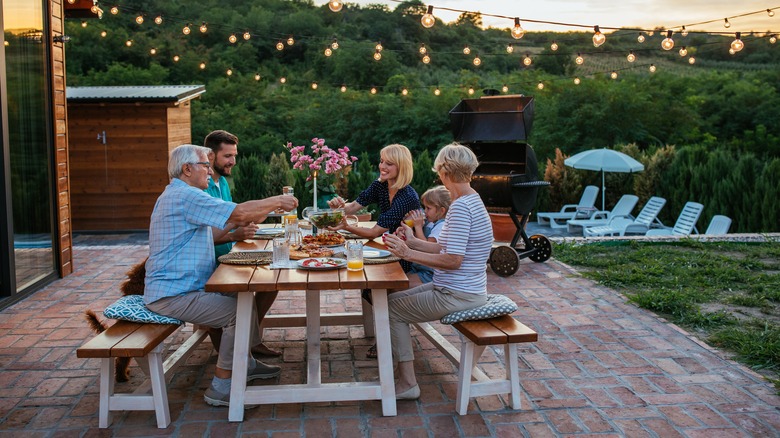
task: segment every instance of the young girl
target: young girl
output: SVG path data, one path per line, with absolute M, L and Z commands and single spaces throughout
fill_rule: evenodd
M 432 242 L 436 242 L 444 224 L 445 217 L 451 203 L 451 199 L 449 191 L 443 186 L 436 186 L 426 191 L 421 197 L 421 202 L 424 208 L 424 214 L 418 210 L 414 210 L 408 214 L 404 221 L 408 226 L 412 227 L 415 237 Z M 433 269 L 424 265 L 413 263 L 409 273 L 416 273 L 422 283 L 428 283 L 432 281 Z M 409 224 L 413 222 L 413 226 Z

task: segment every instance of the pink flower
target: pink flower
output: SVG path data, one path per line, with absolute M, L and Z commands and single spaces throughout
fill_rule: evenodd
M 290 151 L 290 162 L 293 163 L 293 169 L 298 170 L 304 170 L 308 169 L 310 173 L 313 171 L 322 170 L 324 165 L 324 172 L 327 174 L 337 174 L 359 159 L 355 156 L 351 156 L 347 153 L 351 150 L 347 146 L 334 150 L 325 144 L 325 139 L 315 137 L 310 141 L 312 142 L 310 155 L 306 153 L 306 146 L 295 146 L 289 141 L 284 147 Z M 311 174 L 307 179 L 311 179 Z

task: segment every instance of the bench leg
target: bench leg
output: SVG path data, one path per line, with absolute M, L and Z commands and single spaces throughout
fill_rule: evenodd
M 518 351 L 517 344 L 508 344 L 504 346 L 506 363 L 505 365 L 506 377 L 509 381 L 511 390 L 510 392 L 512 409 L 521 409 L 520 387 L 519 378 Z
M 147 355 L 148 361 L 148 365 L 150 372 L 149 376 L 151 380 L 152 388 L 152 393 L 157 421 L 159 428 L 163 429 L 167 428 L 171 421 L 167 393 L 166 382 L 164 372 L 162 354 L 164 344 L 160 344 L 151 352 Z
M 113 366 L 114 358 L 103 358 L 101 361 L 99 391 L 99 428 L 108 428 L 112 420 L 112 416 L 110 410 L 110 399 L 114 394 L 114 383 L 115 379 Z
M 470 398 L 470 394 L 472 371 L 476 362 L 474 358 L 475 348 L 475 344 L 470 341 L 464 339 L 461 346 L 460 362 L 458 372 L 458 386 L 456 400 L 456 410 L 459 415 L 466 415 Z

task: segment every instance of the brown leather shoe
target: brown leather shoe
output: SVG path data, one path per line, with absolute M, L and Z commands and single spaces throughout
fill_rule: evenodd
M 255 355 L 263 356 L 268 357 L 279 357 L 282 353 L 279 351 L 273 350 L 268 347 L 263 343 L 260 343 L 252 348 L 251 353 Z

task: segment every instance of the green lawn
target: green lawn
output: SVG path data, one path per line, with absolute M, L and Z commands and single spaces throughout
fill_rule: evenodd
M 609 242 L 578 245 L 567 243 L 555 245 L 553 252 L 556 259 L 575 267 L 586 277 L 622 293 L 638 306 L 652 311 L 685 328 L 711 345 L 733 353 L 735 359 L 757 370 L 763 370 L 779 389 L 780 383 L 776 377 L 780 370 L 780 243 L 746 243 L 730 242 L 702 243 L 691 239 L 672 243 L 628 242 Z

